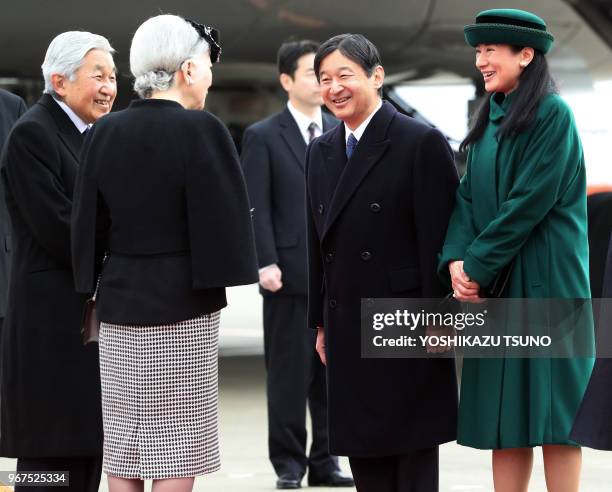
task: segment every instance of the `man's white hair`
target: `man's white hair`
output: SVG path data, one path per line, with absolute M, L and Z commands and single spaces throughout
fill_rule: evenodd
M 58 97 L 53 88 L 51 78 L 52 74 L 60 74 L 69 78 L 69 80 L 74 80 L 76 72 L 81 66 L 85 57 L 90 50 L 99 49 L 107 52 L 112 55 L 115 51 L 105 37 L 88 32 L 80 31 L 69 31 L 58 35 L 53 39 L 48 48 L 41 68 L 44 77 L 45 87 L 43 92 Z
M 130 52 L 130 69 L 135 78 L 134 89 L 141 98 L 149 98 L 153 92 L 167 90 L 171 87 L 174 81 L 174 76 L 185 60 L 209 51 L 209 44 L 200 37 L 195 28 L 182 18 L 174 15 L 160 15 L 146 20 L 137 30 L 132 40 Z

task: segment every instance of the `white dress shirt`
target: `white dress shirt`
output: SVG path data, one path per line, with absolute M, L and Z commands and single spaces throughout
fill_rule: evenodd
M 313 121 L 316 125 L 314 137 L 317 137 L 321 135 L 323 131 L 322 112 L 320 106 L 316 110 L 315 118 L 311 118 L 296 109 L 289 100 L 287 104 L 288 109 L 296 122 L 302 136 L 307 144 L 309 143 L 309 135 L 308 128 Z
M 347 143 L 350 134 L 352 133 L 357 140 L 359 142 L 369 123 L 375 114 L 382 106 L 382 100 L 380 100 L 377 106 L 371 114 L 354 130 L 351 130 L 344 122 L 345 130 L 345 143 Z
M 54 97 L 53 98 L 67 115 L 76 127 L 81 134 L 85 131 L 92 126 L 82 121 L 82 120 L 66 103 Z

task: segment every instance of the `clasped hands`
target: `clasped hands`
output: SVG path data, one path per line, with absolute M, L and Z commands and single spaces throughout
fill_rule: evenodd
M 449 268 L 454 296 L 458 301 L 462 302 L 479 303 L 484 301 L 479 295 L 480 285 L 475 281 L 469 278 L 463 269 L 464 261 L 459 260 L 449 262 Z

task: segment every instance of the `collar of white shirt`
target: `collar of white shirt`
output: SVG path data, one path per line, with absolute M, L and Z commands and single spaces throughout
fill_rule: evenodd
M 355 130 L 351 130 L 345 123 L 345 143 L 347 142 L 350 134 L 352 133 L 357 140 L 360 141 L 362 136 L 366 129 L 369 123 L 375 114 L 382 106 L 382 100 L 380 100 L 377 106 L 374 110 Z
M 322 112 L 320 107 L 316 109 L 316 114 L 314 119 L 312 119 L 301 112 L 294 107 L 290 101 L 287 102 L 287 107 L 296 122 L 301 133 L 307 145 L 309 142 L 308 126 L 313 122 L 319 127 L 315 131 L 315 136 L 318 136 L 322 134 L 323 127 L 322 118 Z
M 60 100 L 54 97 L 54 99 L 62 109 L 68 116 L 73 123 L 81 134 L 87 129 L 92 125 L 90 125 L 82 121 L 82 120 L 67 104 Z

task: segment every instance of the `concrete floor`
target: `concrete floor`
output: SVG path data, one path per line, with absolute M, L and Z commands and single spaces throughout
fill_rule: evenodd
M 265 393 L 265 376 L 262 352 L 261 301 L 256 285 L 233 288 L 228 290 L 229 307 L 223 310 L 221 326 L 220 349 L 220 427 L 222 462 L 221 470 L 211 475 L 196 478 L 195 492 L 254 492 L 275 490 L 275 475 L 267 457 L 267 427 Z M 490 465 L 490 452 L 471 449 L 451 443 L 440 447 L 440 492 L 480 492 L 493 490 Z M 583 474 L 581 492 L 612 492 L 612 453 L 583 449 Z M 536 450 L 536 457 L 530 491 L 535 492 L 546 491 L 540 450 Z M 0 471 L 15 470 L 15 460 L 0 458 Z M 105 476 L 99 491 L 108 492 Z M 315 488 L 317 492 L 324 492 L 339 489 Z M 348 470 L 348 463 L 341 459 L 343 469 Z M 151 490 L 148 483 L 146 490 Z
M 220 471 L 211 475 L 197 478 L 195 488 L 196 492 L 253 492 L 274 490 L 275 475 L 267 459 L 266 432 L 267 432 L 263 359 L 261 355 L 224 357 L 220 358 L 220 429 L 222 452 L 222 467 Z M 441 446 L 440 460 L 441 464 L 440 485 L 441 492 L 461 491 L 466 492 L 493 491 L 490 468 L 490 452 L 474 450 L 453 444 Z M 612 453 L 601 452 L 584 449 L 584 464 L 581 490 L 585 492 L 610 492 L 612 488 Z M 541 455 L 536 449 L 536 460 L 530 491 L 545 491 Z M 0 459 L 0 470 L 15 470 L 15 460 Z M 105 477 L 99 491 L 108 492 Z M 323 492 L 339 489 L 317 488 L 315 490 Z M 348 470 L 347 462 L 342 460 L 343 469 Z M 150 482 L 145 489 L 150 490 Z

